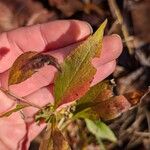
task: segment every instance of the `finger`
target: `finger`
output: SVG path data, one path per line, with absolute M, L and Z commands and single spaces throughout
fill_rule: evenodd
M 34 74 L 32 77 L 25 81 L 19 84 L 11 86 L 10 89 L 13 92 L 20 95 L 18 96 L 24 96 L 28 95 L 33 92 L 39 89 L 44 86 L 46 86 L 53 82 L 54 77 L 56 72 L 56 70 L 54 67 L 50 66 L 46 66 L 38 71 L 38 73 Z M 104 38 L 102 53 L 100 58 L 96 59 L 96 62 L 95 60 L 94 65 L 96 68 L 100 66 L 100 65 L 113 60 L 116 59 L 121 52 L 122 50 L 121 42 L 120 38 L 113 36 L 108 36 Z M 48 53 L 50 54 L 57 58 L 58 58 L 59 62 L 62 63 L 64 59 L 70 52 L 73 49 L 78 45 L 77 44 L 69 46 L 68 47 L 57 50 Z M 3 73 L 0 75 L 2 86 L 3 87 L 7 89 L 8 87 L 8 76 L 9 72 L 7 71 L 4 73 Z M 19 90 L 19 93 L 18 92 Z
M 44 87 L 40 89 L 29 95 L 25 97 L 24 98 L 28 101 L 33 103 L 40 107 L 42 107 L 49 103 L 53 103 L 54 101 L 53 94 L 52 96 L 52 91 L 51 87 Z M 32 117 L 38 110 L 37 108 L 30 107 L 26 107 L 28 108 L 23 109 L 24 115 L 28 118 Z
M 114 72 L 116 65 L 116 61 L 114 61 L 116 60 L 112 61 L 103 65 L 98 68 L 93 80 L 91 84 L 91 86 L 92 86 L 98 83 L 103 80 L 107 77 Z
M 100 66 L 109 62 L 118 58 L 122 51 L 123 46 L 122 45 L 122 41 L 119 35 L 115 34 L 114 34 L 110 36 L 105 36 L 103 40 L 102 49 L 101 53 L 99 58 L 94 58 L 94 60 L 92 62 L 93 64 L 96 68 Z M 66 56 L 68 56 L 69 53 L 78 46 L 81 42 L 74 44 L 68 47 L 63 49 L 60 49 L 47 53 L 57 58 L 60 64 L 61 63 L 64 61 L 64 60 Z
M 4 141 L 0 140 L 0 149 L 3 150 L 8 150 L 10 148 L 8 147 L 7 146 L 5 143 L 2 142 Z
M 46 125 L 47 124 L 43 123 L 39 125 L 37 123 L 33 122 L 31 124 L 27 124 L 28 132 L 26 139 L 24 139 L 24 140 L 26 144 L 27 149 L 29 149 L 29 148 L 31 141 L 35 139 L 43 130 L 46 126 Z
M 122 41 L 119 35 L 115 34 L 112 34 L 114 35 L 104 37 L 103 41 L 102 50 L 100 58 L 95 58 L 93 61 L 94 66 L 96 67 L 109 62 L 117 58 L 118 58 L 121 53 L 123 48 Z
M 94 60 L 92 62 L 93 64 L 96 68 L 99 67 L 99 66 L 107 63 L 118 58 L 122 51 L 123 46 L 122 45 L 122 41 L 119 35 L 115 34 L 114 34 L 110 36 L 105 36 L 103 40 L 102 49 L 101 53 L 99 58 L 94 58 Z M 80 43 L 81 42 L 77 43 L 68 47 L 69 48 L 61 49 L 60 49 L 47 53 L 57 58 L 60 64 L 61 63 L 64 61 L 64 60 L 67 55 L 68 57 L 68 54 L 80 44 Z
M 25 124 L 21 117 L 19 112 L 15 112 L 17 113 L 13 113 L 11 116 L 7 117 L 0 118 L 0 149 L 3 149 L 3 147 L 6 147 L 6 150 L 9 149 L 17 149 L 19 143 L 25 135 L 26 133 L 26 129 Z M 0 114 L 1 114 L 7 111 L 13 107 L 14 105 L 14 101 L 12 100 L 1 91 L 0 92 Z
M 21 141 L 26 134 L 26 127 L 24 122 L 19 112 L 13 114 L 9 117 L 3 118 L 0 119 L 0 141 L 9 149 L 17 149 L 18 147 L 19 142 Z M 1 144 L 0 147 L 1 149 Z
M 0 114 L 1 114 L 13 107 L 15 104 L 15 102 L 8 97 L 7 98 L 6 94 L 4 94 L 0 89 Z
M 83 21 L 72 20 L 68 21 L 64 20 L 62 21 L 56 21 L 43 24 L 40 24 L 29 27 L 25 27 L 10 31 L 6 33 L 2 33 L 0 36 L 0 72 L 3 72 L 9 68 L 17 57 L 23 52 L 28 51 L 36 51 L 40 52 L 44 50 L 53 50 L 62 47 L 64 47 L 71 44 L 81 40 L 88 36 L 92 32 L 91 28 L 89 24 Z

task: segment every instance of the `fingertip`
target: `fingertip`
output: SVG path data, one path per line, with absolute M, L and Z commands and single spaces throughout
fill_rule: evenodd
M 85 25 L 87 29 L 90 34 L 94 33 L 93 32 L 93 29 L 91 25 L 89 25 L 91 24 L 85 21 L 81 21 L 84 23 L 84 27 Z
M 40 27 L 40 30 L 42 34 L 41 34 L 45 41 L 46 45 L 47 43 L 46 50 L 56 49 L 67 46 L 74 43 L 78 42 L 84 39 L 89 36 L 93 32 L 91 27 L 90 24 L 84 21 L 74 20 L 60 20 L 58 21 L 51 22 L 44 24 L 43 23 Z
M 77 23 L 79 27 L 80 33 L 78 37 L 77 36 L 77 41 L 79 41 L 86 38 L 88 36 L 93 33 L 93 28 L 92 27 L 88 22 L 79 20 L 71 20 Z
M 113 35 L 104 37 L 102 51 L 106 52 L 110 52 L 113 56 L 114 57 L 116 58 L 119 57 L 120 53 L 121 54 L 123 48 L 122 43 L 121 37 L 120 36 L 116 34 L 111 34 Z
M 117 52 L 115 53 L 119 55 L 118 56 L 121 54 L 123 47 L 122 41 L 121 37 L 117 34 L 113 34 L 111 35 L 112 41 L 114 44 L 111 46 L 113 46 L 113 50 Z
M 91 86 L 92 86 L 98 83 L 103 80 L 107 77 L 112 73 L 113 73 L 116 67 L 116 61 L 114 61 L 116 60 L 112 61 L 103 65 L 98 67 L 97 70 L 97 71 L 91 84 Z
M 122 43 L 122 41 L 119 35 L 115 34 L 114 34 L 110 36 L 105 36 L 103 40 L 102 46 L 102 50 L 101 53 L 100 58 L 94 58 L 93 61 L 93 65 L 96 67 L 98 67 L 105 64 L 118 58 L 121 53 L 123 48 Z

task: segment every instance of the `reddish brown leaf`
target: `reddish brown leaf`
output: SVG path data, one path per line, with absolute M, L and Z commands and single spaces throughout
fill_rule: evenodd
M 40 146 L 40 150 L 71 150 L 71 149 L 67 141 L 61 132 L 56 126 L 54 129 L 51 129 L 51 128 L 47 131 L 46 131 L 43 141 L 42 141 Z
M 135 90 L 135 91 L 127 93 L 124 94 L 124 95 L 128 100 L 131 104 L 133 106 L 139 103 L 142 96 L 143 96 L 143 92 L 139 91 L 140 90 Z
M 13 65 L 10 71 L 8 85 L 11 85 L 20 83 L 24 81 L 30 77 L 35 73 L 36 73 L 37 69 L 39 69 L 45 65 L 46 62 L 48 65 L 52 65 L 58 69 L 59 71 L 60 69 L 60 67 L 57 61 L 54 57 L 40 53 L 34 52 L 26 52 L 19 56 L 13 64 Z
M 77 118 L 86 118 L 98 119 L 100 118 L 104 120 L 108 120 L 113 119 L 119 116 L 122 112 L 126 111 L 130 108 L 131 104 L 128 101 L 124 96 L 113 96 L 113 94 L 111 86 L 110 86 L 108 81 L 103 81 L 92 87 L 82 98 L 78 100 L 75 112 L 74 113 L 74 117 Z
M 128 110 L 129 110 L 129 109 L 131 105 L 125 97 L 121 95 L 122 96 L 115 96 L 105 101 L 101 102 L 94 107 L 92 109 L 98 113 L 100 118 L 102 118 L 104 120 L 109 120 L 113 119 L 117 117 L 122 113 Z

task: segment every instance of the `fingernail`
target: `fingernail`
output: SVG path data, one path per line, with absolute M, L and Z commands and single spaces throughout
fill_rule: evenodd
M 87 22 L 85 20 L 85 22 L 88 26 L 90 30 L 91 35 L 93 33 L 93 29 L 91 25 Z
M 121 41 L 121 37 L 117 34 L 112 34 L 111 36 L 119 38 Z

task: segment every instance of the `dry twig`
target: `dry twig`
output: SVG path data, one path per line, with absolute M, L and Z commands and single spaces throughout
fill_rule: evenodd
M 128 48 L 130 54 L 133 54 L 133 47 L 132 49 L 133 45 L 133 41 L 131 44 L 131 41 L 128 39 L 131 39 L 127 28 L 123 21 L 123 18 L 119 9 L 117 5 L 116 0 L 108 0 L 108 5 L 109 3 L 110 10 L 113 16 L 121 26 L 121 28 L 124 38 L 126 42 L 126 44 Z

